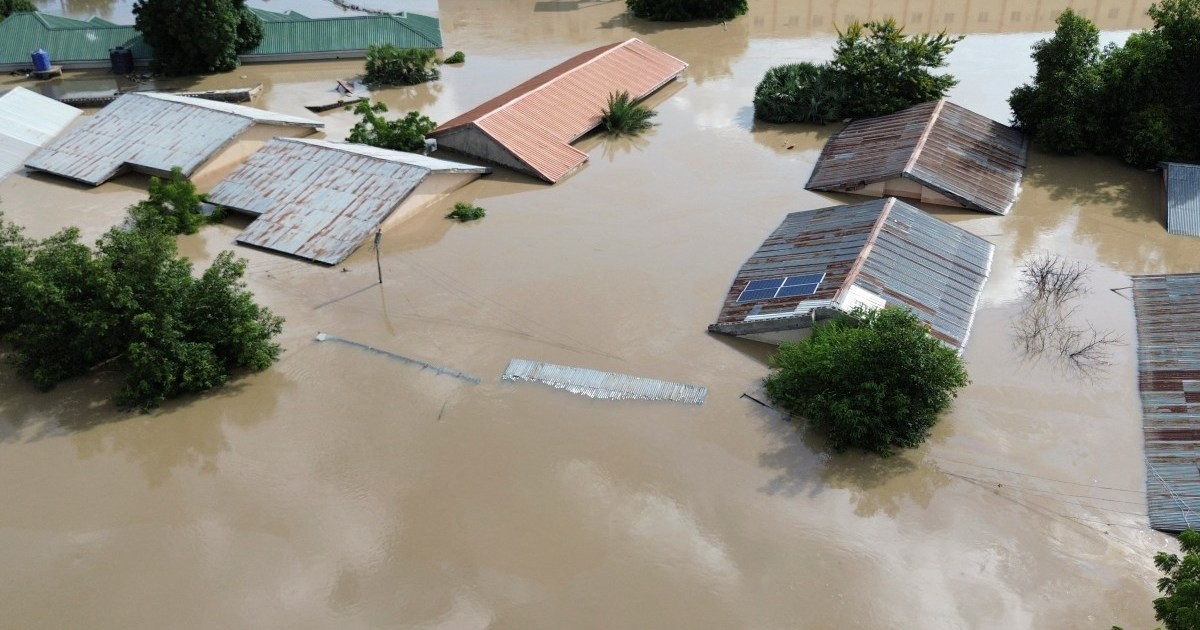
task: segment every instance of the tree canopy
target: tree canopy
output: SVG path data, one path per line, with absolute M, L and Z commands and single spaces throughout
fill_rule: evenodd
M 837 451 L 858 447 L 888 457 L 898 449 L 918 446 L 968 378 L 958 354 L 929 335 L 927 326 L 906 309 L 891 307 L 873 311 L 859 309 L 815 327 L 810 337 L 798 343 L 784 343 L 770 361 L 773 371 L 765 380 L 766 391 L 773 401 L 807 419 L 811 425 L 825 435 L 830 446 Z
M 1200 532 L 1189 529 L 1177 535 L 1184 557 L 1162 551 L 1155 555 L 1154 562 L 1157 568 L 1163 573 L 1163 577 L 1158 580 L 1157 587 L 1162 596 L 1153 601 L 1156 619 L 1164 624 L 1163 630 L 1194 630 L 1200 627 Z M 1122 630 L 1118 626 L 1113 626 L 1113 630 Z
M 35 5 L 29 0 L 0 0 L 0 21 L 13 13 L 22 12 L 29 12 L 37 10 Z
M 438 79 L 441 75 L 436 66 L 436 53 L 433 49 L 410 48 L 401 48 L 391 44 L 369 45 L 366 55 L 365 70 L 365 81 L 370 84 L 395 85 L 414 85 Z
M 1200 60 L 1200 0 L 1163 0 L 1148 9 L 1155 26 L 1131 35 L 1123 46 L 1111 45 L 1101 50 L 1098 40 L 1098 30 L 1092 22 L 1068 9 L 1058 16 L 1054 37 L 1035 43 L 1032 55 L 1037 67 L 1032 83 L 1015 88 L 1009 99 L 1015 125 L 1030 134 L 1035 143 L 1058 153 L 1073 154 L 1083 151 L 1113 155 L 1136 167 L 1151 167 L 1162 160 L 1200 160 L 1200 82 L 1191 79 Z
M 894 20 L 888 19 L 881 22 L 853 23 L 839 34 L 832 61 L 821 65 L 806 62 L 775 67 L 769 70 L 756 88 L 754 103 L 756 117 L 767 122 L 811 122 L 821 124 L 840 119 L 870 117 L 892 113 L 910 106 L 942 98 L 958 82 L 952 75 L 931 72 L 945 65 L 945 58 L 962 38 L 950 36 L 944 33 L 907 36 Z
M 416 111 L 410 111 L 404 118 L 389 120 L 381 115 L 389 110 L 383 102 L 371 104 L 366 101 L 361 101 L 353 107 L 353 112 L 361 116 L 361 120 L 353 126 L 347 138 L 348 142 L 401 151 L 419 152 L 424 150 L 425 136 L 438 126 L 436 122 Z
M 188 198 L 179 181 L 152 185 L 151 199 L 132 208 L 129 222 L 106 232 L 92 249 L 80 242 L 78 228 L 69 228 L 44 240 L 27 239 L 20 228 L 0 217 L 0 338 L 11 350 L 8 357 L 19 373 L 44 390 L 103 364 L 121 369 L 125 378 L 112 400 L 121 407 L 147 410 L 174 396 L 205 391 L 225 383 L 236 370 L 263 370 L 275 361 L 281 348 L 271 340 L 282 330 L 282 319 L 256 304 L 241 280 L 247 264 L 225 251 L 197 278 L 189 261 L 178 256 L 172 226 L 177 226 L 175 200 Z
M 681 22 L 708 19 L 729 20 L 748 12 L 748 0 L 626 0 L 627 9 L 638 17 L 658 21 L 668 21 Z
M 260 44 L 263 34 L 262 22 L 245 4 L 245 0 L 137 0 L 134 5 L 135 27 L 155 52 L 155 62 L 160 70 L 169 75 L 184 75 L 231 71 L 239 65 L 238 54 L 252 49 Z

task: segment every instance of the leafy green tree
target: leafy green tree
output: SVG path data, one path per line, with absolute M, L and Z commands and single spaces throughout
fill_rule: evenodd
M 826 436 L 832 449 L 861 448 L 888 457 L 898 449 L 919 446 L 968 378 L 958 354 L 929 335 L 927 325 L 906 309 L 890 307 L 874 311 L 857 310 L 814 328 L 810 337 L 797 344 L 784 343 L 770 361 L 774 370 L 765 380 L 766 393 L 778 404 L 802 416 Z
M 22 12 L 31 12 L 37 10 L 35 5 L 29 0 L 0 0 L 0 21 L 13 13 Z
M 174 167 L 167 181 L 154 176 L 150 180 L 148 199 L 137 203 L 130 210 L 130 216 L 137 224 L 170 234 L 193 234 L 207 221 L 201 213 L 201 204 L 206 196 L 197 193 L 194 184 L 184 177 L 180 168 Z
M 260 19 L 245 6 L 245 0 L 137 0 L 134 5 L 135 27 L 155 52 L 155 60 L 160 70 L 169 75 L 183 75 L 230 71 L 239 65 L 238 54 L 250 50 L 259 45 L 264 31 Z
M 601 116 L 600 125 L 609 136 L 631 135 L 635 136 L 655 126 L 652 120 L 656 112 L 635 102 L 627 91 L 611 93 L 608 97 L 607 105 Z
M 1154 557 L 1155 565 L 1165 575 L 1158 582 L 1158 590 L 1164 595 L 1153 602 L 1157 620 L 1163 622 L 1166 630 L 1193 630 L 1200 627 L 1200 534 L 1192 530 L 1188 530 L 1179 534 L 1180 547 L 1184 554 L 1182 558 L 1175 554 L 1160 552 Z
M 839 35 L 831 65 L 848 94 L 845 106 L 846 113 L 853 118 L 877 116 L 895 112 L 910 106 L 942 98 L 958 81 L 949 74 L 934 74 L 930 71 L 945 66 L 945 58 L 962 38 L 949 36 L 943 31 L 935 35 L 925 34 L 906 36 L 894 20 L 890 18 L 882 22 L 852 23 Z
M 818 65 L 808 62 L 772 67 L 755 89 L 754 116 L 763 121 L 777 123 L 806 122 L 824 124 L 842 119 L 848 95 L 837 73 L 827 64 Z
M 1050 40 L 1041 40 L 1034 44 L 1032 56 L 1037 66 L 1033 84 L 1023 85 L 1014 90 L 1009 99 L 1015 125 L 1030 134 L 1034 141 L 1060 153 L 1073 154 L 1090 145 L 1092 138 L 1089 105 L 1096 101 L 1100 85 L 1097 63 L 1100 54 L 1098 29 L 1090 21 L 1067 9 L 1058 16 L 1055 34 Z
M 425 136 L 437 127 L 437 123 L 416 111 L 410 111 L 404 118 L 389 120 L 380 114 L 389 111 L 385 103 L 379 102 L 372 105 L 366 101 L 361 101 L 354 106 L 353 111 L 362 117 L 352 128 L 347 138 L 349 142 L 402 151 L 418 152 L 424 150 Z
M 637 17 L 657 21 L 669 21 L 680 22 L 707 19 L 729 20 L 748 12 L 748 0 L 626 0 L 627 9 L 634 13 Z
M 391 44 L 369 45 L 366 57 L 366 82 L 370 84 L 395 85 L 413 85 L 438 79 L 441 74 L 436 67 L 436 53 L 433 49 L 410 48 L 400 48 Z

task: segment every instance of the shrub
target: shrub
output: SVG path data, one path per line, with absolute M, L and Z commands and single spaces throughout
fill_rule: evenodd
M 824 124 L 842 119 L 847 94 L 838 81 L 835 72 L 827 65 L 818 65 L 808 62 L 772 67 L 755 89 L 754 116 L 763 121 L 777 123 L 806 122 Z
M 857 310 L 814 328 L 810 337 L 797 344 L 783 343 L 770 361 L 774 371 L 764 380 L 767 393 L 776 403 L 808 419 L 813 426 L 826 435 L 829 445 L 837 451 L 858 447 L 887 457 L 898 449 L 918 446 L 927 436 L 939 414 L 947 408 L 958 390 L 969 382 L 958 354 L 929 335 L 927 326 L 908 310 L 892 307 L 874 311 Z
M 443 63 L 450 64 L 461 64 L 465 62 L 465 54 L 461 51 L 457 51 L 445 59 Z
M 388 120 L 379 114 L 389 111 L 384 103 L 380 102 L 373 104 L 362 100 L 353 107 L 353 111 L 363 118 L 353 126 L 347 138 L 348 142 L 395 150 L 417 152 L 424 150 L 425 136 L 437 127 L 437 123 L 415 111 L 410 112 L 402 119 Z
M 175 167 L 166 181 L 156 177 L 151 178 L 149 188 L 149 196 L 147 200 L 139 202 L 130 208 L 130 216 L 135 224 L 170 234 L 194 234 L 206 220 L 200 211 L 200 205 L 206 196 L 197 193 L 195 186 L 183 176 L 180 167 Z
M 607 104 L 601 118 L 601 125 L 609 136 L 636 135 L 654 126 L 651 120 L 657 113 L 634 102 L 626 90 L 619 93 L 610 93 Z
M 436 67 L 436 53 L 433 49 L 400 48 L 391 44 L 369 45 L 366 57 L 366 82 L 371 84 L 394 85 L 413 85 L 438 79 L 440 75 Z
M 487 214 L 484 208 L 463 202 L 456 203 L 453 211 L 445 217 L 449 219 L 455 219 L 461 222 L 466 222 L 483 218 Z
M 706 19 L 729 20 L 748 12 L 748 0 L 626 0 L 627 9 L 634 13 L 637 17 L 658 21 L 672 21 L 679 22 Z
M 0 21 L 12 13 L 23 12 L 31 12 L 37 10 L 36 6 L 29 0 L 0 0 Z

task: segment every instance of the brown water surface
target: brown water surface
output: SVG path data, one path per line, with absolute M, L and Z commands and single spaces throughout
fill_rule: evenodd
M 446 1 L 440 6 L 447 47 L 468 53 L 439 83 L 378 93 L 395 111 L 417 108 L 442 121 L 581 50 L 636 35 L 691 63 L 686 80 L 657 97 L 658 126 L 640 140 L 583 139 L 591 163 L 554 187 L 502 171 L 470 185 L 383 236 L 381 287 L 367 246 L 338 267 L 324 268 L 241 247 L 254 292 L 287 320 L 280 364 L 207 396 L 177 401 L 150 415 L 122 415 L 105 403 L 114 375 L 101 373 L 42 394 L 0 369 L 0 607 L 3 628 L 1088 628 L 1153 626 L 1154 552 L 1173 543 L 1147 527 L 1131 309 L 1129 274 L 1196 271 L 1200 256 L 1192 240 L 1164 233 L 1155 176 L 1103 159 L 1032 155 L 1021 198 L 1008 218 L 932 208 L 934 213 L 996 243 L 995 263 L 965 356 L 973 380 L 925 446 L 888 461 L 861 454 L 831 455 L 816 437 L 754 403 L 770 347 L 706 334 L 734 272 L 786 213 L 856 200 L 810 193 L 802 188 L 831 127 L 765 125 L 752 121 L 751 94 L 766 68 L 780 62 L 827 57 L 837 16 L 878 17 L 879 2 L 752 2 L 752 14 L 723 26 L 653 26 L 624 16 L 621 2 Z M 932 27 L 972 33 L 951 57 L 957 103 L 1006 121 L 1006 95 L 1030 74 L 1029 46 L 1048 31 L 1057 10 L 1042 2 L 945 2 L 903 4 Z M 1092 267 L 1075 318 L 1121 336 L 1108 365 L 1085 375 L 1016 351 L 1011 327 L 1023 308 L 1017 279 L 1021 260 L 1051 251 Z M 4 212 L 39 237 L 73 223 L 95 239 L 145 192 L 146 179 L 133 174 L 93 189 L 17 173 L 0 183 Z M 497 376 L 514 356 L 707 385 L 704 406 L 592 400 L 533 384 L 500 382 Z M 265 83 L 261 106 L 292 114 L 362 68 L 359 62 L 254 65 L 196 83 L 210 88 Z M 478 387 L 341 344 L 312 340 L 320 330 L 483 377 Z M 244 219 L 180 239 L 181 251 L 202 266 L 232 243 Z M 1108 29 L 1141 28 L 1145 3 L 1080 3 Z M 461 199 L 487 207 L 487 219 L 463 226 L 440 218 Z M 54 3 L 71 15 L 127 11 L 128 3 Z M 343 138 L 354 117 L 338 110 L 321 116 L 330 138 Z

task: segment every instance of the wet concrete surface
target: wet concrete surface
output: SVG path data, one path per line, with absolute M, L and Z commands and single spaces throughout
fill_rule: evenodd
M 1008 218 L 927 206 L 930 211 L 997 244 L 995 261 L 965 357 L 972 380 L 925 446 L 892 459 L 828 452 L 818 437 L 753 402 L 771 347 L 705 333 L 737 268 L 788 212 L 854 201 L 802 189 L 831 127 L 762 124 L 752 120 L 752 88 L 772 64 L 829 56 L 832 16 L 815 25 L 819 2 L 752 2 L 752 14 L 723 26 L 660 26 L 627 18 L 622 3 L 442 1 L 445 47 L 468 55 L 434 84 L 377 93 L 397 113 L 414 108 L 443 121 L 579 51 L 635 35 L 691 63 L 686 80 L 657 97 L 658 126 L 639 140 L 583 139 L 590 163 L 554 187 L 499 169 L 384 234 L 379 287 L 371 247 L 363 247 L 341 266 L 325 268 L 233 245 L 243 219 L 180 238 L 181 251 L 201 266 L 230 246 L 250 260 L 248 282 L 261 301 L 287 318 L 280 363 L 207 396 L 176 401 L 149 415 L 120 414 L 104 402 L 115 377 L 103 372 L 42 394 L 0 369 L 0 545 L 0 608 L 4 627 L 574 628 L 1080 628 L 1153 626 L 1154 552 L 1174 543 L 1147 527 L 1132 310 L 1126 290 L 1130 274 L 1197 271 L 1200 255 L 1191 239 L 1165 234 L 1157 177 L 1102 158 L 1031 155 L 1021 197 Z M 1046 357 L 1022 356 L 1012 330 L 1022 308 L 1020 262 L 1047 251 L 1090 265 L 1089 287 L 1073 317 L 1119 336 L 1107 364 L 1083 375 Z M 955 102 L 1004 121 L 1006 95 L 1032 72 L 1028 47 L 1053 26 L 1043 5 L 1008 2 L 998 14 L 954 27 L 971 33 L 951 57 Z M 131 174 L 94 189 L 18 173 L 0 182 L 0 208 L 37 237 L 74 224 L 94 240 L 145 192 L 146 178 Z M 497 378 L 513 356 L 709 386 L 704 406 L 595 400 Z M 304 116 L 303 104 L 361 70 L 361 62 L 252 65 L 196 84 L 216 88 L 263 82 L 262 107 Z M 313 342 L 318 330 L 485 377 L 478 387 L 342 345 Z M 483 205 L 488 217 L 470 225 L 441 219 L 456 200 Z M 919 10 L 931 16 L 982 12 L 977 4 L 941 2 Z M 319 114 L 336 140 L 354 123 L 350 112 Z M 63 3 L 78 18 L 102 7 L 125 3 Z M 832 9 L 861 16 L 877 4 L 839 2 Z M 1134 8 L 1101 2 L 1085 7 L 1101 17 Z M 998 34 L 1000 14 L 1026 16 Z M 1141 28 L 1146 18 L 1131 18 L 1104 28 Z

